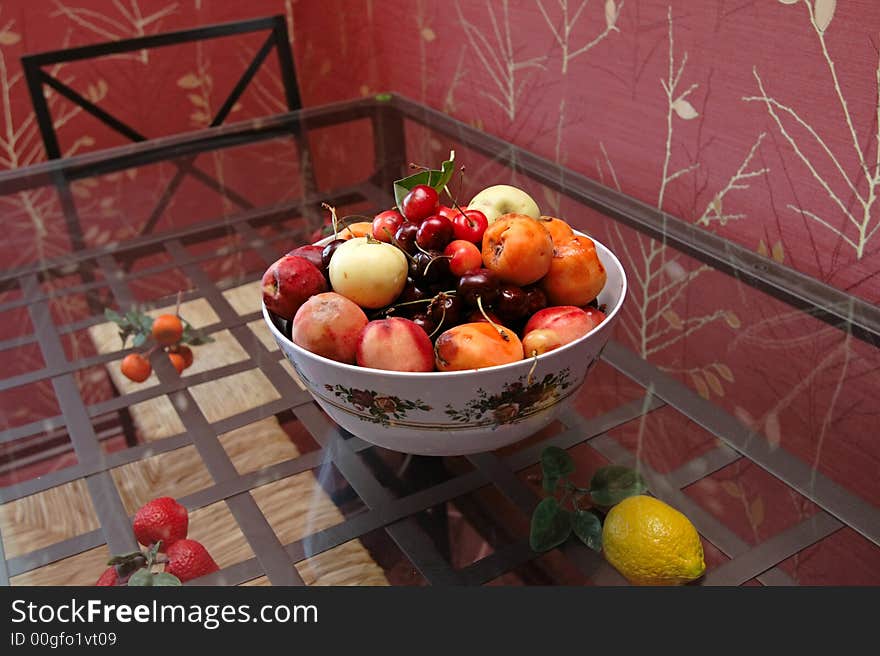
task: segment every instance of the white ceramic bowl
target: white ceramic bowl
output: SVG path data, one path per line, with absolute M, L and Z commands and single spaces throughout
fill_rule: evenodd
M 287 339 L 263 306 L 264 318 L 278 344 L 315 400 L 338 425 L 367 442 L 400 452 L 427 455 L 460 455 L 497 449 L 527 437 L 549 424 L 581 386 L 610 337 L 626 294 L 626 276 L 620 263 L 610 250 L 594 240 L 599 257 L 607 272 L 607 282 L 597 300 L 606 306 L 606 319 L 590 333 L 576 341 L 540 356 L 530 377 L 534 359 L 477 370 L 421 373 L 385 371 L 340 363 L 309 352 Z

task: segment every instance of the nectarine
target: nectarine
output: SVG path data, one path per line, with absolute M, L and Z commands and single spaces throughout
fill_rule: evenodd
M 356 303 L 335 292 L 325 292 L 311 297 L 298 309 L 293 319 L 291 339 L 294 343 L 311 352 L 343 363 L 354 364 L 360 332 L 368 322 L 366 315 Z

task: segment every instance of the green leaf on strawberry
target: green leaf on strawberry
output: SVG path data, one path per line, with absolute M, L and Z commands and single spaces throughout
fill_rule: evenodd
M 173 586 L 177 587 L 182 585 L 181 581 L 175 576 L 171 574 L 163 572 L 153 574 L 152 586 Z
M 127 585 L 135 587 L 140 586 L 152 586 L 154 583 L 154 578 L 152 572 L 147 568 L 143 568 L 132 574 L 128 581 Z

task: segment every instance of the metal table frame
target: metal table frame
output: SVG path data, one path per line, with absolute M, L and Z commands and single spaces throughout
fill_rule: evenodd
M 282 352 L 268 350 L 245 324 L 260 318 L 259 313 L 239 316 L 199 264 L 211 256 L 193 256 L 185 247 L 233 231 L 239 238 L 235 250 L 252 249 L 268 264 L 277 258 L 279 237 L 264 237 L 256 230 L 280 217 L 297 217 L 305 236 L 315 209 L 322 201 L 338 205 L 365 200 L 378 207 L 390 204 L 391 183 L 406 166 L 405 120 L 422 123 L 564 194 L 781 299 L 873 345 L 880 345 L 879 309 L 525 151 L 404 98 L 395 96 L 340 103 L 123 147 L 0 174 L 0 193 L 11 193 L 41 185 L 66 186 L 72 181 L 141 165 L 362 119 L 372 121 L 376 171 L 363 183 L 270 207 L 249 209 L 217 223 L 198 223 L 170 233 L 145 235 L 118 246 L 79 250 L 52 261 L 0 272 L 0 290 L 20 289 L 21 297 L 0 305 L 0 311 L 26 306 L 36 331 L 32 334 L 0 342 L 0 351 L 31 343 L 39 345 L 46 367 L 0 381 L 0 391 L 49 378 L 61 409 L 60 416 L 2 431 L 0 443 L 18 439 L 65 427 L 78 460 L 76 465 L 0 490 L 1 504 L 80 478 L 86 482 L 101 528 L 13 558 L 5 558 L 0 540 L 0 585 L 17 575 L 106 543 L 112 552 L 128 552 L 137 547 L 110 468 L 193 444 L 213 479 L 213 485 L 179 500 L 191 510 L 224 500 L 256 556 L 199 580 L 199 584 L 237 584 L 265 575 L 275 585 L 303 584 L 293 563 L 383 528 L 430 585 L 482 584 L 538 557 L 521 538 L 460 570 L 452 568 L 414 515 L 491 484 L 527 517 L 539 499 L 515 473 L 537 463 L 542 449 L 551 444 L 567 449 L 584 442 L 614 462 L 633 465 L 635 459 L 606 432 L 665 405 L 676 410 L 721 440 L 722 445 L 664 475 L 639 463 L 653 493 L 687 513 L 702 534 L 731 560 L 709 572 L 704 584 L 740 584 L 755 578 L 765 584 L 794 584 L 778 564 L 846 525 L 880 545 L 880 511 L 782 449 L 775 450 L 731 415 L 616 342 L 609 342 L 602 359 L 645 389 L 643 397 L 591 419 L 571 409 L 560 418 L 564 430 L 507 458 L 489 452 L 467 457 L 474 469 L 400 498 L 383 486 L 358 454 L 371 446 L 335 427 L 282 367 Z M 102 316 L 57 327 L 51 320 L 48 301 L 55 296 L 109 288 L 117 306 L 125 310 L 134 300 L 128 284 L 134 277 L 180 268 L 195 286 L 183 299 L 204 298 L 220 319 L 205 332 L 229 330 L 250 355 L 247 360 L 181 379 L 166 358 L 155 352 L 151 362 L 162 384 L 92 405 L 84 403 L 74 379 L 75 371 L 120 359 L 131 349 L 70 362 L 65 355 L 60 336 L 106 321 Z M 822 508 L 812 517 L 755 546 L 749 545 L 684 493 L 683 488 L 742 458 L 748 458 Z M 291 544 L 281 544 L 248 490 L 319 466 L 331 461 L 366 506 L 364 511 Z M 243 476 L 238 474 L 217 436 L 289 409 L 318 443 L 320 449 Z M 103 452 L 93 426 L 98 419 L 160 395 L 168 395 L 186 429 L 178 435 L 112 453 Z M 258 366 L 282 396 L 278 400 L 217 422 L 208 422 L 188 388 Z M 571 541 L 561 548 L 570 562 L 595 583 L 620 584 L 624 580 L 593 551 Z M 85 270 L 103 274 L 96 280 L 47 294 L 39 287 L 43 277 Z M 127 275 L 127 263 L 156 252 L 168 257 L 167 263 Z M 168 297 L 147 305 L 156 308 L 173 302 Z

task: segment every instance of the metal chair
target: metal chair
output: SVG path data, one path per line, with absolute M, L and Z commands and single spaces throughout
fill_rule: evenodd
M 21 60 L 36 118 L 48 158 L 56 159 L 62 156 L 43 86 L 48 86 L 115 131 L 137 143 L 148 138 L 45 71 L 44 67 L 64 63 L 254 32 L 271 31 L 210 123 L 211 128 L 223 123 L 272 50 L 276 50 L 288 110 L 293 111 L 302 107 L 285 18 L 280 15 L 190 29 L 22 56 Z M 175 163 L 178 169 L 145 223 L 141 234 L 152 231 L 185 176 L 190 175 L 219 193 L 224 194 L 243 209 L 250 209 L 251 205 L 244 197 L 229 190 L 212 177 L 195 166 L 193 156 Z M 76 249 L 85 247 L 75 204 L 68 185 L 63 181 L 58 181 L 57 187 L 72 247 Z M 307 189 L 314 189 L 314 184 L 305 137 L 301 129 L 294 132 Z

